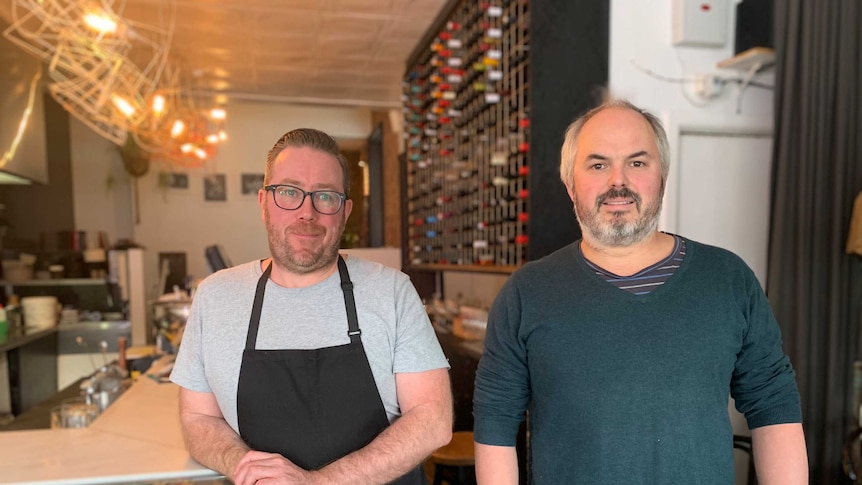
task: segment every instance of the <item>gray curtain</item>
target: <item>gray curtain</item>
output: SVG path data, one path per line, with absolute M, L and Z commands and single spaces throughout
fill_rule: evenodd
M 775 0 L 774 16 L 776 71 L 775 142 L 773 156 L 773 182 L 767 293 L 783 332 L 785 347 L 798 373 L 812 484 L 844 483 L 840 465 L 843 438 L 858 425 L 854 419 L 852 381 L 853 361 L 859 358 L 860 317 L 862 302 L 862 260 L 844 252 L 854 197 L 862 187 L 862 0 Z

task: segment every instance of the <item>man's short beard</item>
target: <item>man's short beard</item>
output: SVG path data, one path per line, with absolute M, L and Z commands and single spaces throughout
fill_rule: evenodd
M 269 207 L 265 207 L 265 219 L 271 256 L 278 266 L 296 274 L 309 274 L 333 264 L 337 259 L 340 246 L 340 237 L 336 238 L 330 244 L 321 246 L 313 253 L 300 254 L 293 250 L 287 242 L 288 234 L 288 227 L 273 227 L 270 222 Z M 346 221 L 342 220 L 340 225 L 335 232 L 340 235 L 344 228 Z
M 640 242 L 644 240 L 657 229 L 664 191 L 664 183 L 657 199 L 641 212 L 642 202 L 640 195 L 626 188 L 618 189 L 612 189 L 598 197 L 594 208 L 579 207 L 577 195 L 574 196 L 574 213 L 581 226 L 584 238 L 606 247 L 626 247 Z M 603 202 L 609 198 L 617 198 L 619 197 L 627 197 L 634 200 L 637 208 L 638 216 L 634 221 L 628 222 L 622 219 L 623 212 L 615 212 L 612 222 L 604 222 L 601 218 L 600 212 Z

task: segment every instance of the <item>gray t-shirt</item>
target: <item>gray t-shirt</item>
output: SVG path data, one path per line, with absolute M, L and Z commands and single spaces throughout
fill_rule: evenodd
M 354 291 L 361 337 L 381 399 L 390 422 L 400 416 L 394 374 L 418 372 L 449 367 L 417 292 L 405 274 L 388 267 L 352 256 L 345 257 Z M 197 289 L 171 377 L 172 381 L 195 392 L 213 392 L 228 424 L 238 433 L 236 402 L 238 379 L 256 285 L 262 273 L 259 260 L 217 272 L 205 279 Z M 284 288 L 269 280 L 266 287 L 256 348 L 265 350 L 286 349 L 316 349 L 349 343 L 346 309 L 337 270 L 329 278 L 313 286 L 301 288 Z

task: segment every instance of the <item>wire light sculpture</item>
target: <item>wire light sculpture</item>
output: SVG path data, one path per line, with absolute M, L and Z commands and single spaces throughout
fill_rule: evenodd
M 119 145 L 125 143 L 128 134 L 146 121 L 151 114 L 149 107 L 166 65 L 175 24 L 175 7 L 172 1 L 157 5 L 156 26 L 123 18 L 125 0 L 12 0 L 12 24 L 3 32 L 7 38 L 48 63 L 49 92 L 66 110 L 102 136 Z
M 217 153 L 217 145 L 226 140 L 224 125 L 226 114 L 225 110 L 215 105 L 212 94 L 202 87 L 207 82 L 202 72 L 194 72 L 191 77 L 182 75 L 183 70 L 170 66 L 162 79 L 162 86 L 157 91 L 150 117 L 134 131 L 133 135 L 138 145 L 152 154 L 155 161 L 182 168 L 199 168 L 207 161 L 214 159 Z
M 131 142 L 156 160 L 176 167 L 194 168 L 215 157 L 218 144 L 226 139 L 224 128 L 225 111 L 218 107 L 212 108 L 212 96 L 199 86 L 202 82 L 200 74 L 189 80 L 168 58 L 175 27 L 176 8 L 173 0 L 166 0 L 157 4 L 154 25 L 124 18 L 126 0 L 12 0 L 12 24 L 3 32 L 4 36 L 48 65 L 49 91 L 54 99 L 70 113 L 101 136 L 120 146 L 125 146 Z

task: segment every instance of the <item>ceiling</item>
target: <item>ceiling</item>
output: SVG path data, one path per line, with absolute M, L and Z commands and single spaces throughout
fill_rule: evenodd
M 199 89 L 223 93 L 230 99 L 393 108 L 399 106 L 402 79 L 406 61 L 447 0 L 175 0 L 175 25 L 169 55 L 172 63 L 194 78 Z M 158 12 L 167 12 L 170 0 L 151 0 L 115 1 L 103 0 L 105 4 L 123 5 L 121 17 L 149 25 L 167 25 Z M 1 13 L 9 20 L 9 0 L 4 0 Z

